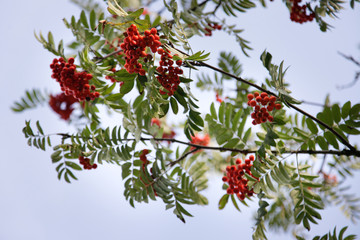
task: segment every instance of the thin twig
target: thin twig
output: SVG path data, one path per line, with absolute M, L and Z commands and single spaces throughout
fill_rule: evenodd
M 349 60 L 355 64 L 360 67 L 360 62 L 356 60 L 351 56 L 348 56 L 340 52 L 337 53 L 339 54 L 345 58 L 345 59 Z
M 318 172 L 319 173 L 321 173 L 323 169 L 323 168 L 325 165 L 326 159 L 326 155 L 324 155 L 323 158 L 320 168 Z
M 95 64 L 97 64 L 104 60 L 105 59 L 112 56 L 117 54 L 122 51 L 124 50 L 121 49 L 119 50 L 117 50 L 102 57 L 96 57 L 94 58 L 99 60 L 95 61 Z
M 184 159 L 189 155 L 199 150 L 199 148 L 195 147 L 196 148 L 186 153 L 182 156 L 176 160 L 169 163 L 168 166 L 172 167 L 173 166 L 178 163 Z
M 313 102 L 302 100 L 301 103 L 311 105 L 322 107 L 325 107 L 326 105 L 319 103 Z
M 214 16 L 216 12 L 221 5 L 222 1 L 223 0 L 219 0 L 218 4 L 217 5 L 212 13 Z

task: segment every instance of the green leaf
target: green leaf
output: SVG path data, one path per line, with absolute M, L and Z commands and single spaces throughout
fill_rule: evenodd
M 228 194 L 224 194 L 221 198 L 218 204 L 218 208 L 221 210 L 224 209 L 224 208 L 228 202 L 229 196 Z
M 231 194 L 231 199 L 234 206 L 240 213 L 241 211 L 238 205 L 234 196 L 234 194 Z
M 96 14 L 94 10 L 93 9 L 90 13 L 90 22 L 91 30 L 95 30 L 96 26 Z
M 333 118 L 336 123 L 339 123 L 341 119 L 341 113 L 340 108 L 338 104 L 334 104 L 332 107 L 332 114 Z
M 82 24 L 83 24 L 85 28 L 89 28 L 89 26 L 87 20 L 86 15 L 84 11 L 82 11 L 80 15 L 80 20 Z
M 191 120 L 197 125 L 202 127 L 204 126 L 204 122 L 200 115 L 200 113 L 190 110 L 189 115 Z
M 328 150 L 328 144 L 325 139 L 325 138 L 321 136 L 317 136 L 316 138 L 316 142 L 320 147 L 322 150 Z
M 55 151 L 55 152 L 51 154 L 52 163 L 55 163 L 61 160 L 62 158 L 62 156 L 60 154 L 63 152 L 60 150 L 59 150 Z
M 309 222 L 307 218 L 304 218 L 303 221 L 303 225 L 309 232 L 310 230 L 310 226 Z
M 171 107 L 174 114 L 177 114 L 178 112 L 178 105 L 176 100 L 174 99 L 176 98 L 171 97 L 170 100 Z
M 133 89 L 135 81 L 134 82 L 134 78 L 130 79 L 127 79 L 125 80 L 123 85 L 121 86 L 120 91 L 121 94 L 124 95 L 128 93 Z
M 355 135 L 359 135 L 360 133 L 360 131 L 357 129 L 349 126 L 345 124 L 341 124 L 339 127 L 341 130 L 348 134 Z
M 176 203 L 176 208 L 180 210 L 181 212 L 190 217 L 194 217 L 186 210 L 177 202 Z
M 347 118 L 349 114 L 351 107 L 351 102 L 349 101 L 345 103 L 342 108 L 341 114 L 343 119 Z
M 309 129 L 313 134 L 317 134 L 318 133 L 318 129 L 316 125 L 312 120 L 313 119 L 307 118 L 306 121 L 306 123 Z
M 271 179 L 270 178 L 269 174 L 266 174 L 265 178 L 266 180 L 266 184 L 269 188 L 271 191 L 276 192 L 276 190 L 273 184 L 272 183 Z
M 81 171 L 82 169 L 79 165 L 73 162 L 67 161 L 65 161 L 65 165 L 74 169 L 75 170 Z
M 217 114 L 215 108 L 214 103 L 211 103 L 210 109 L 211 117 L 216 120 L 217 120 Z
M 350 114 L 350 118 L 360 117 L 359 113 L 360 111 L 360 104 L 356 104 L 350 109 L 349 116 Z
M 324 136 L 328 143 L 330 143 L 334 148 L 339 149 L 339 146 L 336 138 L 333 133 L 329 132 L 330 131 L 325 131 L 324 134 Z

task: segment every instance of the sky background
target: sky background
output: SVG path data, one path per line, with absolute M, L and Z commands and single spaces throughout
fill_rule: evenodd
M 68 1 L 53 0 L 13 1 L 0 0 L 2 31 L 0 41 L 0 65 L 2 93 L 0 97 L 1 116 L 0 121 L 0 149 L 3 154 L 0 161 L 0 240 L 26 240 L 134 239 L 199 239 L 250 239 L 254 222 L 250 220 L 257 208 L 243 208 L 240 214 L 231 204 L 221 211 L 217 209 L 218 200 L 224 193 L 221 189 L 221 175 L 210 175 L 209 189 L 205 193 L 211 203 L 207 206 L 186 208 L 196 217 L 187 219 L 187 223 L 183 224 L 159 201 L 148 204 L 137 204 L 134 210 L 124 199 L 120 167 L 108 165 L 99 166 L 95 171 L 83 171 L 77 174 L 79 180 L 69 184 L 56 178 L 55 168 L 50 159 L 51 150 L 46 152 L 28 147 L 21 131 L 26 120 L 39 121 L 46 133 L 72 132 L 73 128 L 63 121 L 45 105 L 34 110 L 18 114 L 11 112 L 10 106 L 24 95 L 25 90 L 34 88 L 45 89 L 52 93 L 59 92 L 58 84 L 50 78 L 51 72 L 49 66 L 54 56 L 43 48 L 34 37 L 34 32 L 42 31 L 45 35 L 51 29 L 57 43 L 62 38 L 67 44 L 72 38 L 71 32 L 63 25 L 62 18 L 69 19 L 72 15 L 79 16 L 80 9 Z M 346 3 L 345 9 L 335 21 L 328 21 L 335 27 L 330 32 L 321 33 L 316 23 L 297 24 L 290 21 L 288 9 L 278 0 L 268 3 L 268 8 L 258 7 L 230 21 L 245 29 L 242 36 L 251 42 L 250 59 L 244 56 L 233 38 L 221 32 L 215 32 L 212 38 L 190 40 L 193 50 L 211 51 L 211 64 L 216 64 L 218 53 L 223 50 L 230 51 L 238 56 L 243 65 L 243 77 L 251 77 L 260 82 L 268 75 L 258 57 L 266 49 L 273 55 L 274 64 L 285 60 L 285 66 L 290 66 L 286 78 L 296 99 L 322 103 L 328 93 L 332 102 L 344 103 L 349 100 L 360 103 L 360 83 L 351 88 L 339 91 L 336 86 L 352 82 L 357 67 L 339 55 L 337 51 L 360 58 L 360 18 L 359 3 L 353 11 Z M 336 225 L 339 229 L 346 225 L 350 225 L 347 233 L 360 234 L 360 225 L 353 225 L 336 207 L 322 211 L 323 221 L 318 225 L 313 225 L 310 235 L 324 234 Z M 214 93 L 201 93 L 200 101 L 203 111 L 207 111 L 209 99 L 215 99 Z M 360 177 L 358 173 L 347 181 L 355 192 L 360 193 Z M 288 235 L 269 233 L 269 239 L 289 239 Z M 303 109 L 313 114 L 321 109 L 304 104 Z

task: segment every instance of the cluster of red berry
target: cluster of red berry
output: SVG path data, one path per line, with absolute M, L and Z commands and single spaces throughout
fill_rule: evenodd
M 252 154 L 249 158 L 245 160 L 245 163 L 242 163 L 241 159 L 237 159 L 236 161 L 236 165 L 228 166 L 226 168 L 226 176 L 222 177 L 223 182 L 226 182 L 230 185 L 227 189 L 227 194 L 236 194 L 237 196 L 240 200 L 244 200 L 246 196 L 250 196 L 249 197 L 253 196 L 254 192 L 252 189 L 250 190 L 247 184 L 248 183 L 248 179 L 246 179 L 245 174 L 246 173 L 251 176 L 257 179 L 259 179 L 253 176 L 250 170 L 252 165 L 252 161 L 254 161 L 254 157 Z
M 55 79 L 60 85 L 61 89 L 67 96 L 70 95 L 79 101 L 89 100 L 93 100 L 100 96 L 99 92 L 90 92 L 96 90 L 94 85 L 89 86 L 89 80 L 92 79 L 92 75 L 84 71 L 82 72 L 76 72 L 76 66 L 74 63 L 74 58 L 69 58 L 67 62 L 61 57 L 58 59 L 55 58 L 50 66 L 53 72 L 51 77 Z
M 160 38 L 157 33 L 157 29 L 153 28 L 144 32 L 144 36 L 140 35 L 136 25 L 132 24 L 127 30 L 124 34 L 126 36 L 123 43 L 119 46 L 124 50 L 126 63 L 124 66 L 126 70 L 130 73 L 137 73 L 143 76 L 145 75 L 145 71 L 142 67 L 142 64 L 137 61 L 142 57 L 148 59 L 153 57 L 151 55 L 146 53 L 146 47 L 150 47 L 151 50 L 154 54 L 161 45 Z
M 267 93 L 263 91 L 260 95 L 257 91 L 253 94 L 248 94 L 247 97 L 249 101 L 248 100 L 248 105 L 252 107 L 254 107 L 254 111 L 255 112 L 251 113 L 251 117 L 255 120 L 252 121 L 253 126 L 258 124 L 268 122 L 266 121 L 272 122 L 274 117 L 270 115 L 269 112 L 273 111 L 274 108 L 278 110 L 282 108 L 282 105 L 279 103 L 275 103 L 277 99 L 274 95 L 269 97 Z
M 55 95 L 56 96 L 50 95 L 49 106 L 57 113 L 60 115 L 61 119 L 67 120 L 71 117 L 70 116 L 74 109 L 71 105 L 79 101 L 72 96 L 73 95 L 68 95 L 68 96 L 63 93 L 62 93 Z
M 180 83 L 179 75 L 183 74 L 183 70 L 179 68 L 182 64 L 182 60 L 178 60 L 175 62 L 177 66 L 174 67 L 174 62 L 172 59 L 173 57 L 168 50 L 165 50 L 161 48 L 159 49 L 158 49 L 157 53 L 161 55 L 161 59 L 159 63 L 160 65 L 156 70 L 158 71 L 159 75 L 156 77 L 162 86 L 168 91 L 167 93 L 164 91 L 160 90 L 161 95 L 162 94 L 168 94 L 169 96 L 173 95 L 177 88 Z
M 205 28 L 206 34 L 205 32 L 205 36 L 212 36 L 212 31 L 216 29 L 217 30 L 221 30 L 222 28 L 222 26 L 216 23 L 209 23 L 208 25 L 212 28 Z
M 201 137 L 197 134 L 194 135 L 196 136 L 191 136 L 191 140 L 192 139 L 190 143 L 203 146 L 208 146 L 208 145 L 210 141 L 210 136 L 207 134 L 206 134 L 202 137 Z M 191 147 L 191 150 L 195 149 L 197 147 Z M 195 152 L 201 151 L 202 150 L 199 150 Z
M 80 156 L 79 159 L 81 165 L 83 165 L 83 168 L 86 170 L 96 169 L 97 168 L 97 164 L 93 163 L 95 164 L 90 164 L 90 159 L 88 158 L 86 158 L 82 156 Z
M 289 0 L 293 3 L 292 6 L 290 15 L 290 19 L 295 22 L 302 23 L 309 21 L 311 21 L 314 19 L 315 15 L 316 14 L 312 13 L 308 15 L 307 16 L 306 11 L 307 5 L 299 6 L 299 2 L 300 4 L 301 0 Z
M 120 87 L 125 83 L 123 81 L 119 81 L 114 78 L 113 76 L 109 75 L 104 77 L 106 78 L 105 79 L 111 80 L 112 83 L 120 82 Z M 115 70 L 117 69 L 113 68 L 109 71 L 112 71 L 114 73 L 117 71 Z

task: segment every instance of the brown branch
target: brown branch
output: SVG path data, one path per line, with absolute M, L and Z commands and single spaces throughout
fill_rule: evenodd
M 176 160 L 169 163 L 168 166 L 172 167 L 173 166 L 178 163 L 184 159 L 189 155 L 199 150 L 200 149 L 196 147 L 196 148 L 186 153 L 182 156 Z
M 301 103 L 310 105 L 322 107 L 326 107 L 326 105 L 324 104 L 314 102 L 303 100 L 302 99 Z
M 236 152 L 244 154 L 257 153 L 257 150 L 244 149 L 240 149 L 228 148 L 220 147 L 204 146 L 182 141 L 176 139 L 166 138 L 153 138 L 154 140 L 159 141 L 165 141 L 174 142 L 194 147 L 198 149 L 214 150 L 221 151 L 225 151 Z M 356 150 L 340 150 L 342 151 L 334 150 L 287 150 L 282 152 L 282 153 L 291 154 L 321 154 L 328 155 L 326 154 L 336 155 L 355 156 L 360 157 L 360 151 Z M 141 138 L 141 140 L 147 141 L 151 140 L 151 138 Z M 279 154 L 279 152 L 277 151 L 272 151 L 273 154 Z
M 196 148 L 197 150 L 201 149 L 210 150 L 222 151 L 235 152 L 243 154 L 253 154 L 257 153 L 257 150 L 245 149 L 239 149 L 219 147 L 207 146 L 200 145 L 172 138 L 145 138 L 143 137 L 139 139 L 142 141 L 149 141 L 153 140 L 158 141 L 166 141 L 174 143 L 178 143 Z M 353 156 L 360 157 L 360 151 L 355 149 L 356 150 L 298 150 L 286 150 L 281 153 L 290 154 L 310 154 L 317 155 L 315 154 L 332 155 L 336 155 Z M 58 133 L 54 135 L 62 136 L 64 140 L 72 137 L 70 134 Z M 135 138 L 130 138 L 128 139 L 116 139 L 119 141 L 135 141 Z M 192 153 L 196 151 L 195 149 L 187 153 L 185 157 Z M 279 151 L 272 151 L 273 154 L 279 154 Z
M 319 173 L 321 173 L 325 165 L 326 159 L 326 155 L 324 155 L 323 158 L 320 168 L 318 172 Z
M 352 62 L 358 66 L 360 67 L 360 62 L 359 62 L 352 57 L 353 56 L 348 56 L 340 52 L 337 53 L 342 56 L 346 59 Z
M 219 0 L 218 4 L 217 5 L 212 13 L 214 16 L 216 12 L 221 5 L 222 1 L 223 0 Z
M 205 0 L 196 6 L 190 9 L 190 11 L 193 11 L 197 9 L 197 8 L 202 6 L 206 4 L 209 0 Z
M 95 61 L 95 64 L 97 64 L 104 60 L 105 59 L 112 56 L 117 54 L 122 51 L 124 50 L 121 49 L 119 50 L 117 50 L 102 57 L 100 57 L 94 56 L 96 57 L 94 58 L 99 60 Z
M 354 147 L 344 138 L 331 127 L 319 119 L 299 108 L 285 100 L 283 100 L 287 106 L 288 106 L 308 117 L 324 127 L 334 134 L 338 139 L 352 151 L 356 151 L 356 148 Z M 219 72 L 236 80 L 247 84 L 261 91 L 277 97 L 278 98 L 280 97 L 276 94 L 270 91 L 265 89 L 258 85 L 250 82 L 242 78 L 222 70 L 222 69 L 213 66 L 203 62 L 192 62 L 190 63 L 196 66 L 201 66 L 209 68 L 215 71 Z

